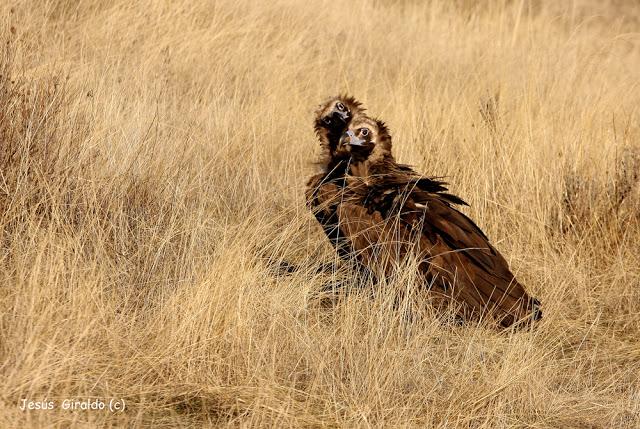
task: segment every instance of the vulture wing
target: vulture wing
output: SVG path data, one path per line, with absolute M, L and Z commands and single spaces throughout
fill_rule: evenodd
M 508 326 L 531 315 L 536 319 L 541 317 L 538 301 L 530 297 L 511 272 L 505 259 L 490 243 L 487 237 L 471 219 L 455 208 L 453 204 L 467 204 L 459 198 L 446 192 L 445 182 L 423 178 L 417 179 L 408 175 L 388 174 L 378 176 L 375 184 L 368 186 L 366 193 L 349 184 L 351 197 L 343 200 L 337 210 L 337 219 L 343 239 L 363 264 L 377 272 L 388 273 L 408 252 L 420 256 L 420 270 L 429 286 L 447 294 L 457 302 L 463 305 L 465 316 L 482 317 L 489 314 L 494 317 L 504 326 Z
M 343 188 L 341 180 L 330 180 L 326 173 L 322 173 L 312 177 L 307 183 L 306 198 L 307 204 L 322 227 L 326 235 L 332 244 L 336 249 L 340 257 L 345 259 L 349 257 L 350 251 L 349 245 L 343 232 L 340 228 L 337 209 L 343 198 Z

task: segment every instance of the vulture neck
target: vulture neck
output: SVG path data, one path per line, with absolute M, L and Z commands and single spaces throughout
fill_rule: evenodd
M 348 176 L 366 179 L 367 183 L 371 178 L 384 176 L 395 170 L 393 166 L 397 165 L 394 158 L 390 154 L 386 154 L 376 159 L 369 158 L 365 159 L 343 158 L 332 158 L 325 164 L 324 169 L 327 179 L 333 180 L 338 179 L 342 179 Z
M 376 159 L 369 158 L 362 160 L 353 160 L 349 163 L 348 172 L 351 176 L 361 177 L 366 178 L 366 177 L 379 176 L 388 170 L 385 166 L 391 163 L 395 163 L 395 161 L 391 155 L 385 155 L 384 157 Z
M 348 169 L 348 173 L 352 176 L 363 177 L 367 177 L 371 175 L 372 171 L 373 164 L 367 160 L 359 161 L 356 162 L 352 161 L 349 165 Z

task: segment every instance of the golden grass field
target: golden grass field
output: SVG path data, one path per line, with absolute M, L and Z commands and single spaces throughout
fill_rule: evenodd
M 638 2 L 578 0 L 562 3 L 538 1 L 269 1 L 8 1 L 0 7 L 0 427 L 279 427 L 638 428 L 640 424 L 640 7 Z M 427 175 L 447 176 L 451 190 L 472 204 L 466 212 L 485 230 L 530 292 L 541 300 L 545 318 L 531 330 L 499 332 L 482 325 L 450 326 L 422 306 L 417 292 L 398 305 L 396 291 L 416 291 L 410 269 L 385 283 L 359 285 L 347 265 L 332 273 L 315 273 L 319 264 L 336 260 L 335 253 L 304 203 L 304 187 L 320 149 L 312 127 L 315 106 L 337 92 L 352 94 L 391 127 L 396 158 Z M 125 412 L 63 410 L 61 400 L 124 399 Z M 324 285 L 339 278 L 347 284 L 328 305 L 318 294 Z M 57 402 L 54 410 L 20 410 L 22 399 Z M 300 268 L 286 275 L 273 268 L 284 260 Z

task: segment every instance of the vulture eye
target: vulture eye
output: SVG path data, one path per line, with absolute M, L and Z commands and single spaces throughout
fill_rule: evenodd
M 365 137 L 369 135 L 369 129 L 365 128 L 361 128 L 360 132 L 362 136 L 366 136 Z
M 336 108 L 337 106 L 338 110 L 343 111 L 345 110 L 345 107 L 343 103 L 339 102 L 336 104 Z
M 331 124 L 331 119 L 329 117 L 325 117 L 322 119 L 324 123 L 328 125 Z

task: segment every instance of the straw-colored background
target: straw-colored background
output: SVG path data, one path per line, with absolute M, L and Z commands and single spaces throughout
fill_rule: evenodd
M 0 427 L 174 427 L 179 426 L 326 427 L 427 427 L 636 428 L 640 426 L 640 227 L 638 223 L 640 8 L 636 2 L 442 1 L 100 1 L 4 1 L 0 7 L 1 62 L 0 84 Z M 445 327 L 429 313 L 406 318 L 394 303 L 393 290 L 411 287 L 411 272 L 376 288 L 375 298 L 356 291 L 340 295 L 333 307 L 322 306 L 315 295 L 330 278 L 313 270 L 335 256 L 304 202 L 304 184 L 314 168 L 318 145 L 312 130 L 313 110 L 325 98 L 340 92 L 352 94 L 391 126 L 397 158 L 426 174 L 448 176 L 452 191 L 471 203 L 470 214 L 505 255 L 519 279 L 543 302 L 544 319 L 532 332 L 498 333 L 481 326 Z M 124 398 L 125 413 L 61 410 L 61 399 Z M 54 411 L 20 411 L 22 399 L 59 401 Z M 277 275 L 270 267 L 283 259 L 301 267 L 294 275 Z M 345 267 L 334 276 L 351 279 Z

